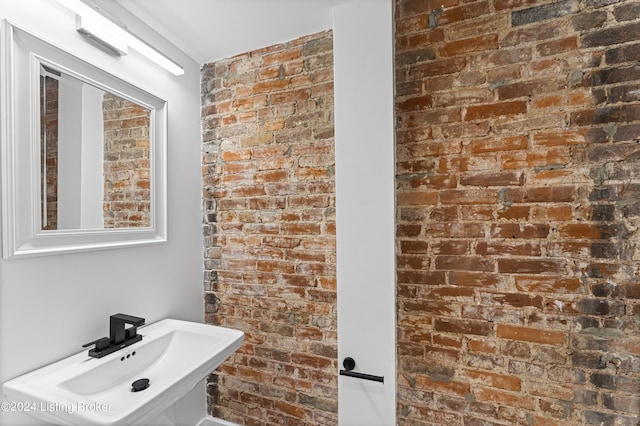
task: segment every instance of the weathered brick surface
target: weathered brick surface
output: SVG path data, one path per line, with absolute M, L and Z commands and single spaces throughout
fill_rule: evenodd
M 335 212 L 333 118 L 333 38 L 331 32 L 324 32 L 205 65 L 202 70 L 203 176 L 206 322 L 236 328 L 245 331 L 245 343 L 235 355 L 210 377 L 208 386 L 209 406 L 214 415 L 244 425 L 316 425 L 337 424 L 337 354 L 335 252 Z M 412 101 L 405 106 L 409 110 L 422 108 L 429 104 L 426 99 Z
M 40 82 L 40 104 L 41 136 L 40 140 L 44 166 L 43 170 L 46 175 L 46 189 L 43 187 L 42 196 L 42 207 L 44 213 L 46 210 L 46 219 L 42 225 L 42 229 L 47 230 L 56 230 L 58 227 L 58 214 L 57 210 L 58 192 L 58 111 L 59 86 L 58 80 L 50 77 L 41 77 Z
M 583 425 L 636 425 L 640 419 L 640 304 L 639 275 L 640 157 L 637 143 L 640 132 L 640 18 L 638 1 L 610 0 L 494 0 L 462 1 L 396 0 L 397 224 L 398 424 L 405 425 Z
M 104 224 L 105 228 L 147 227 L 151 225 L 151 161 L 150 132 L 151 120 L 150 111 L 142 106 L 113 94 L 105 93 L 103 101 L 104 133 Z
M 103 137 L 103 174 L 104 178 L 103 223 L 105 228 L 124 228 L 147 227 L 151 225 L 151 197 L 150 178 L 151 172 L 150 149 L 150 111 L 135 103 L 108 92 L 103 95 L 102 112 L 104 126 Z M 58 158 L 59 94 L 58 81 L 50 77 L 41 78 L 42 133 L 41 138 L 43 158 L 46 169 L 46 187 L 43 193 L 43 208 L 46 202 L 46 221 L 43 221 L 43 230 L 58 230 L 58 181 L 59 171 Z
M 151 202 L 150 173 L 151 169 L 149 136 L 150 111 L 142 106 L 108 92 L 103 95 L 102 114 L 104 120 L 103 159 L 104 190 L 103 209 L 103 223 L 105 228 L 127 228 L 146 227 L 151 224 Z M 41 81 L 41 101 L 43 106 L 41 120 L 41 139 L 43 158 L 46 169 L 46 187 L 43 193 L 43 212 L 46 204 L 46 219 L 41 226 L 46 230 L 58 230 L 58 128 L 58 104 L 59 92 L 57 80 L 49 77 Z

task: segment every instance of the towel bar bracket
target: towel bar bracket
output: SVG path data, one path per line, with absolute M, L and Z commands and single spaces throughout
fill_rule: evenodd
M 344 370 L 340 370 L 339 373 L 340 375 L 345 376 L 361 379 L 384 383 L 384 376 L 379 376 L 368 374 L 351 371 L 355 368 L 356 363 L 354 359 L 350 357 L 346 357 L 343 361 Z

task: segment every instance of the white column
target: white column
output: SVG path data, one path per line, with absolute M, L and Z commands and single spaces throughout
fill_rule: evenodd
M 105 92 L 91 85 L 85 84 L 83 88 L 82 142 L 82 153 L 81 190 L 80 194 L 81 200 L 81 229 L 99 229 L 104 228 L 104 171 L 103 167 L 104 159 L 104 120 L 103 105 Z
M 58 112 L 58 195 L 57 199 L 58 229 L 81 229 L 81 200 L 80 196 L 81 178 L 82 132 L 82 92 L 83 82 L 71 77 L 64 75 L 59 79 Z
M 59 81 L 58 149 L 58 229 L 77 229 L 104 228 L 103 200 L 104 186 L 103 161 L 104 131 L 103 121 L 103 101 L 104 91 L 74 78 L 63 74 Z
M 395 334 L 395 184 L 393 97 L 393 25 L 392 0 L 358 0 L 334 7 L 335 115 L 337 235 L 338 327 L 338 354 L 340 366 L 347 355 L 356 361 L 355 371 L 384 377 L 384 384 L 339 375 L 339 421 L 341 426 L 360 425 L 395 425 L 396 381 L 395 357 L 396 353 Z

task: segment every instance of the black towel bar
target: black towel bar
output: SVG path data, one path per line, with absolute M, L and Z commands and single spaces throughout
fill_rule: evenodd
M 350 371 L 344 370 L 340 370 L 340 375 L 352 377 L 362 379 L 383 383 L 384 381 L 384 377 L 382 376 L 378 376 Z
M 340 370 L 339 373 L 340 375 L 352 377 L 367 380 L 384 383 L 384 376 L 379 376 L 356 372 L 352 371 L 355 367 L 355 360 L 350 357 L 346 357 L 343 362 L 344 370 Z

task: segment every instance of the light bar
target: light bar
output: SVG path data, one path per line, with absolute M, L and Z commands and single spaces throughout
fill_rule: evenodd
M 128 46 L 141 54 L 173 74 L 177 76 L 184 74 L 184 69 L 179 65 L 143 41 L 130 33 L 126 32 L 128 36 L 127 42 Z
M 96 42 L 122 56 L 127 54 L 128 46 L 126 42 L 117 36 L 117 32 L 113 31 L 113 24 L 101 18 L 97 18 L 91 15 L 77 15 L 76 20 L 76 27 L 77 31 Z
M 86 4 L 79 0 L 57 0 L 60 4 L 77 14 L 77 31 L 91 39 L 115 52 L 119 55 L 126 55 L 129 47 L 133 49 L 166 70 L 177 76 L 184 74 L 184 69 L 179 65 L 137 37 L 113 22 Z

